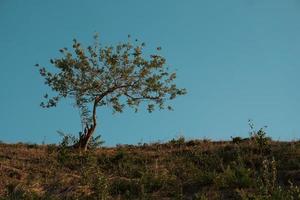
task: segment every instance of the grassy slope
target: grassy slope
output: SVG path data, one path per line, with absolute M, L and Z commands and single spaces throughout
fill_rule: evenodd
M 94 150 L 87 153 L 72 152 L 67 149 L 60 149 L 53 145 L 44 146 L 20 144 L 0 144 L 0 196 L 4 199 L 243 199 L 251 199 L 251 197 L 259 199 L 288 199 L 287 194 L 294 195 L 295 199 L 299 198 L 296 188 L 290 186 L 289 180 L 296 186 L 300 184 L 300 142 L 270 142 L 261 146 L 253 140 L 230 142 L 192 141 L 185 142 L 183 138 L 164 144 L 146 144 L 138 146 L 121 146 L 114 148 L 103 148 Z

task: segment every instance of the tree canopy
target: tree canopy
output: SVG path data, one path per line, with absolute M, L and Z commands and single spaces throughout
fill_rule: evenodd
M 136 40 L 132 43 L 129 35 L 127 42 L 119 43 L 114 46 L 103 46 L 99 41 L 98 35 L 94 35 L 94 44 L 85 48 L 74 38 L 71 52 L 66 47 L 59 50 L 62 55 L 60 58 L 51 59 L 50 61 L 54 68 L 49 70 L 38 64 L 40 75 L 45 78 L 45 84 L 51 88 L 55 95 L 51 97 L 47 94 L 44 95 L 45 101 L 41 103 L 42 107 L 49 108 L 55 106 L 63 98 L 70 98 L 75 100 L 74 105 L 80 109 L 81 120 L 87 127 L 92 126 L 96 126 L 96 108 L 103 106 L 111 106 L 114 112 L 122 112 L 126 105 L 132 108 L 137 112 L 141 103 L 145 102 L 147 106 L 148 111 L 151 112 L 156 108 L 163 109 L 173 109 L 170 105 L 166 104 L 168 100 L 172 100 L 178 96 L 186 94 L 186 89 L 179 89 L 174 82 L 177 73 L 169 71 L 165 58 L 157 53 L 161 50 L 160 46 L 156 49 L 156 53 L 146 56 L 144 52 L 145 43 L 141 43 Z

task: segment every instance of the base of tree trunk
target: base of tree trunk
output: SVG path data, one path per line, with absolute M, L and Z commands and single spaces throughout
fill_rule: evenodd
M 78 142 L 72 146 L 75 147 L 73 148 L 80 149 L 86 151 L 88 149 L 88 145 L 93 133 L 94 133 L 95 127 L 96 126 L 93 126 L 89 128 L 86 128 L 84 134 L 80 137 Z
M 86 151 L 88 148 L 88 146 L 87 139 L 83 138 L 84 139 L 80 139 L 77 143 L 73 145 L 73 148 L 82 150 Z

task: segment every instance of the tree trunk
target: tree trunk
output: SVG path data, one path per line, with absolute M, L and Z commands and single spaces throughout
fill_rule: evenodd
M 88 145 L 91 138 L 95 130 L 96 126 L 91 125 L 93 126 L 90 127 L 86 126 L 84 134 L 80 137 L 78 143 L 75 144 L 74 147 L 75 148 L 81 149 L 85 151 L 88 149 Z
M 93 109 L 92 121 L 92 125 L 90 126 L 87 124 L 84 130 L 84 132 L 79 139 L 79 140 L 74 146 L 74 148 L 83 149 L 85 151 L 87 150 L 89 142 L 96 128 L 97 123 L 96 120 L 96 111 L 97 105 L 100 100 L 100 97 L 96 97 L 94 102 Z

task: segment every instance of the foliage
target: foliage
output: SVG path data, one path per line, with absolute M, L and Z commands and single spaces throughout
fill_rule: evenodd
M 268 160 L 263 160 L 262 167 L 261 177 L 259 180 L 260 189 L 264 196 L 271 196 L 272 193 L 274 193 L 276 187 L 277 175 L 276 163 L 274 159 L 274 157 L 271 162 Z
M 265 130 L 268 127 L 266 126 L 265 126 L 261 128 L 257 131 L 255 128 L 254 124 L 251 119 L 248 121 L 250 128 L 250 139 L 254 141 L 258 148 L 261 154 L 269 150 L 270 146 L 269 147 L 271 139 L 270 137 L 267 137 L 267 134 Z
M 78 142 L 80 137 L 81 137 L 81 132 L 79 133 L 79 137 L 77 137 L 72 134 L 65 133 L 61 131 L 58 131 L 58 133 L 62 138 L 62 139 L 59 146 L 62 148 L 60 149 L 65 149 L 70 147 L 77 143 Z M 93 149 L 101 147 L 105 142 L 105 141 L 101 139 L 101 135 L 96 135 L 98 136 L 92 136 L 88 144 L 88 148 L 91 149 Z
M 103 46 L 99 41 L 97 33 L 94 38 L 94 43 L 85 49 L 75 38 L 73 41 L 73 51 L 70 51 L 66 48 L 59 49 L 62 57 L 49 60 L 54 67 L 54 70 L 49 70 L 37 64 L 41 76 L 45 78 L 45 84 L 49 86 L 56 95 L 50 98 L 48 94 L 43 95 L 46 101 L 41 103 L 41 106 L 47 108 L 56 106 L 60 99 L 65 98 L 70 98 L 75 100 L 74 106 L 80 109 L 81 120 L 83 125 L 92 124 L 92 117 L 89 105 L 94 103 L 94 106 L 110 106 L 114 112 L 122 112 L 126 105 L 133 108 L 137 112 L 139 106 L 142 102 L 146 102 L 148 111 L 152 112 L 156 105 L 161 109 L 167 108 L 172 109 L 170 105 L 165 104 L 167 100 L 172 100 L 178 95 L 182 95 L 186 93 L 186 89 L 178 89 L 174 83 L 176 76 L 175 72 L 170 73 L 166 64 L 166 59 L 157 53 L 151 54 L 148 58 L 144 52 L 145 43 L 131 42 L 129 37 L 127 42 L 121 43 L 114 46 Z M 160 46 L 157 51 L 161 50 Z
M 94 190 L 96 195 L 95 196 L 96 198 L 94 199 L 100 200 L 104 200 L 108 199 L 109 193 L 108 188 L 108 184 L 106 179 L 103 175 L 102 177 L 97 176 L 97 177 L 96 181 L 95 181 L 92 189 Z
M 72 134 L 68 134 L 61 131 L 58 131 L 59 135 L 62 137 L 62 141 L 60 143 L 58 147 L 58 152 L 57 157 L 59 162 L 63 165 L 68 165 L 68 163 L 72 162 L 72 159 L 76 158 L 76 157 L 81 159 L 81 164 L 83 160 L 87 160 L 92 157 L 88 157 L 90 156 L 88 155 L 92 153 L 86 153 L 78 155 L 77 155 L 72 146 L 78 142 L 79 138 L 76 137 Z M 105 142 L 101 139 L 101 135 L 95 136 L 97 137 L 92 136 L 91 139 L 88 144 L 88 149 L 95 150 L 103 145 L 104 143 Z
M 172 145 L 176 146 L 180 146 L 184 144 L 185 142 L 185 138 L 182 136 L 181 136 L 176 139 L 172 139 L 169 143 Z
M 218 175 L 217 176 L 215 180 L 217 187 L 222 188 L 248 188 L 253 186 L 253 181 L 251 177 L 251 173 L 250 169 L 248 169 L 242 166 L 236 165 L 236 163 L 232 166 L 228 165 L 224 172 Z
M 278 185 L 277 174 L 276 162 L 273 157 L 273 159 L 271 160 L 264 159 L 262 163 L 262 168 L 260 174 L 261 175 L 257 177 L 257 184 L 258 188 L 257 188 L 256 192 L 246 192 L 246 191 L 242 189 L 238 189 L 237 191 L 242 200 L 262 200 L 260 199 L 267 200 L 295 200 L 300 199 L 300 190 L 298 186 L 295 186 L 290 180 L 289 183 L 290 185 L 285 187 L 285 190 L 282 186 Z

